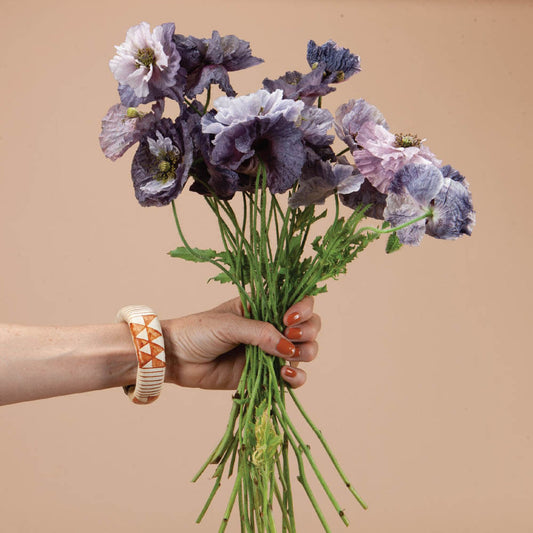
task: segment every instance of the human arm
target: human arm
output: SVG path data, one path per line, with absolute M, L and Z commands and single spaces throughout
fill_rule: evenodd
M 121 386 L 135 383 L 137 362 L 128 326 L 123 323 L 113 324 L 65 327 L 48 326 L 44 327 L 13 325 L 0 325 L 0 405 Z M 299 347 L 299 353 L 292 357 L 281 349 L 289 347 L 290 343 L 272 325 L 244 318 L 239 299 L 232 300 L 210 311 L 173 319 L 161 321 L 166 345 L 167 368 L 166 381 L 189 387 L 228 389 L 235 388 L 244 364 L 244 354 L 241 344 L 257 344 L 268 353 L 296 362 L 313 360 L 318 348 L 315 340 L 321 322 L 313 312 L 313 300 L 307 297 L 287 311 L 284 317 L 284 325 L 289 325 L 288 317 L 298 312 L 300 319 L 291 326 L 301 330 L 302 334 L 294 343 Z M 305 372 L 300 369 L 285 367 L 281 375 L 295 388 L 305 382 Z

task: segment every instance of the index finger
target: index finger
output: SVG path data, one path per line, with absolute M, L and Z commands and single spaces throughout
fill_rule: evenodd
M 306 296 L 300 301 L 296 303 L 287 310 L 284 316 L 283 321 L 286 326 L 292 326 L 304 322 L 308 320 L 312 317 L 313 313 L 314 303 L 314 298 L 311 296 Z

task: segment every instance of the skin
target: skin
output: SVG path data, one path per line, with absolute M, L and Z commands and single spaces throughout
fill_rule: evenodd
M 311 362 L 318 353 L 317 335 L 320 329 L 320 319 L 313 311 L 313 298 L 307 297 L 289 308 L 284 316 L 285 329 L 282 335 L 272 324 L 244 318 L 240 299 L 231 300 L 211 310 L 183 317 L 161 321 L 165 342 L 167 365 L 165 381 L 182 386 L 209 389 L 236 389 L 244 364 L 244 344 L 254 344 L 270 354 L 287 360 L 291 365 L 282 368 L 282 376 L 293 388 L 305 384 L 306 372 L 297 367 L 299 362 Z M 137 362 L 129 329 L 126 323 L 69 327 L 43 327 L 12 325 L 0 325 L 0 405 L 134 384 L 137 370 Z

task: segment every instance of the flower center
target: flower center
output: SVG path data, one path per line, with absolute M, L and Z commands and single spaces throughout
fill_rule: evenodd
M 176 170 L 180 161 L 179 153 L 173 150 L 166 152 L 161 151 L 158 156 L 159 162 L 157 167 L 157 171 L 154 177 L 155 180 L 160 181 L 164 183 L 171 179 L 175 178 Z
M 150 48 L 144 48 L 138 50 L 135 58 L 138 63 L 137 68 L 139 68 L 142 64 L 146 67 L 150 67 L 155 61 L 155 55 L 154 51 Z
M 421 139 L 416 135 L 410 133 L 406 134 L 400 133 L 395 135 L 395 146 L 405 148 L 416 146 L 414 147 L 420 147 L 421 143 Z

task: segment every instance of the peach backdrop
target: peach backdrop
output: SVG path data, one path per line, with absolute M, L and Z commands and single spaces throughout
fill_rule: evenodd
M 94 2 L 3 0 L 0 27 L 1 122 L 0 143 L 0 230 L 1 240 L 0 321 L 33 324 L 80 324 L 112 321 L 118 307 L 138 301 L 155 307 L 163 318 L 203 310 L 233 295 L 231 288 L 204 283 L 213 272 L 209 266 L 184 264 L 164 254 L 178 243 L 170 209 L 142 209 L 134 200 L 129 177 L 130 154 L 114 164 L 104 158 L 97 143 L 101 118 L 116 99 L 115 84 L 107 63 L 129 26 L 146 19 L 152 25 L 175 20 L 178 32 L 207 37 L 213 28 L 249 40 L 264 65 L 235 74 L 233 81 L 240 94 L 258 89 L 262 78 L 305 67 L 305 46 L 310 37 L 321 43 L 330 37 L 361 55 L 363 71 L 324 101 L 329 110 L 352 97 L 363 97 L 381 108 L 393 130 L 418 132 L 440 158 L 461 170 L 471 182 L 478 219 L 473 237 L 452 243 L 426 239 L 421 247 L 386 256 L 383 241 L 376 242 L 316 304 L 324 322 L 319 360 L 307 367 L 310 379 L 300 395 L 371 509 L 364 513 L 337 482 L 332 482 L 356 532 L 488 533 L 533 531 L 531 300 L 531 202 L 533 187 L 527 158 L 531 153 L 532 1 L 286 1 L 282 2 L 98 0 Z M 131 405 L 120 390 L 110 390 L 0 408 L 0 530 L 7 532 L 216 532 L 229 489 L 217 498 L 201 527 L 193 523 L 211 487 L 210 481 L 188 482 L 224 427 L 231 394 L 166 387 L 160 400 L 147 408 Z M 200 198 L 187 193 L 177 201 L 188 234 L 199 246 L 213 243 L 214 227 Z M 299 532 L 322 531 L 298 485 Z M 322 498 L 334 532 L 344 530 Z M 138 469 L 139 458 L 152 460 L 154 469 Z M 319 457 L 330 480 L 337 480 L 324 457 Z M 145 436 L 150 430 L 160 435 L 156 443 Z

